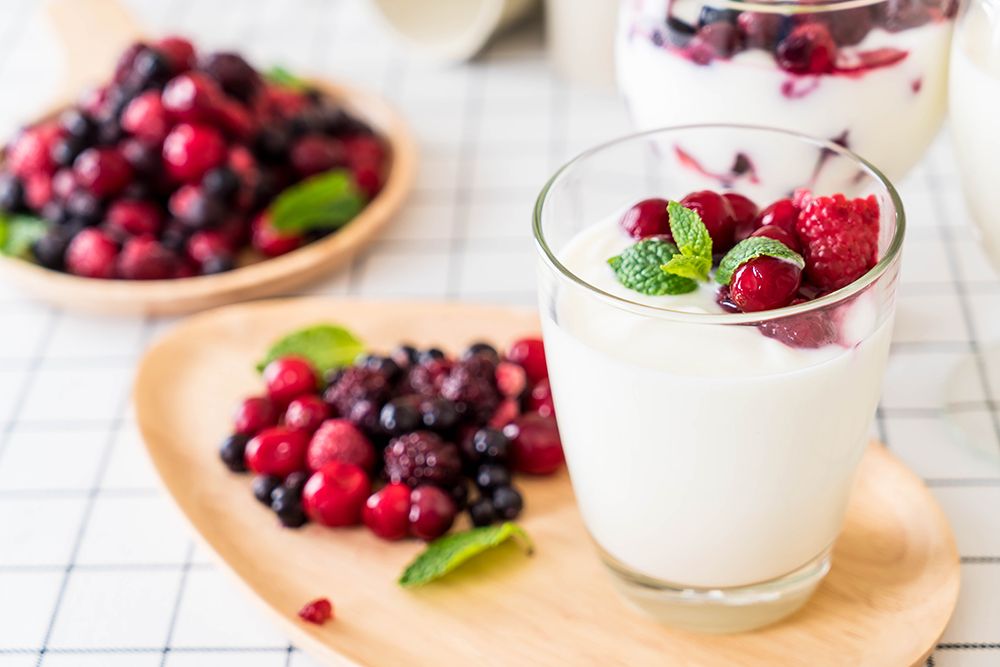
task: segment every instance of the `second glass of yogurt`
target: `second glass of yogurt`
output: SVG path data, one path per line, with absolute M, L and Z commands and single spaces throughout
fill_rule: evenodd
M 638 134 L 596 148 L 567 163 L 546 185 L 535 206 L 534 229 L 539 256 L 540 307 L 550 379 L 571 479 L 582 516 L 600 554 L 627 600 L 660 620 L 691 629 L 718 632 L 744 631 L 775 622 L 802 606 L 828 571 L 858 465 L 867 446 L 889 348 L 904 218 L 898 194 L 879 171 L 839 145 L 779 130 L 718 125 L 682 127 Z M 757 146 L 798 157 L 794 164 L 772 162 L 727 189 L 763 204 L 785 197 L 808 180 L 813 193 L 875 198 L 879 209 L 877 264 L 849 285 L 799 304 L 762 312 L 730 313 L 719 304 L 716 288 L 706 284 L 684 295 L 649 296 L 623 287 L 607 264 L 633 242 L 618 226 L 623 211 L 651 197 L 678 200 L 693 191 L 720 188 L 714 175 L 727 159 L 719 147 Z M 823 178 L 811 178 L 813 164 L 820 159 L 831 165 Z M 686 145 L 683 155 L 671 148 Z

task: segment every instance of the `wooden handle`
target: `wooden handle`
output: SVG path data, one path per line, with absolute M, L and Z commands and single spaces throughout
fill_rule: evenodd
M 54 29 L 65 51 L 66 72 L 62 92 L 65 98 L 77 96 L 80 91 L 105 79 L 121 51 L 130 43 L 143 34 L 133 18 L 117 0 L 49 0 L 47 8 Z

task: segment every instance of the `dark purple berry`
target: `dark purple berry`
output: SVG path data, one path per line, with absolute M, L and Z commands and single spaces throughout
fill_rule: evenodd
M 24 205 L 24 189 L 22 183 L 16 176 L 9 172 L 0 173 L 0 210 L 7 212 L 14 212 L 21 209 Z
M 493 524 L 497 519 L 497 515 L 492 502 L 489 498 L 482 498 L 469 505 L 468 512 L 471 520 L 474 525 L 478 527 L 487 526 Z
M 491 489 L 509 486 L 511 482 L 511 475 L 510 471 L 507 467 L 496 464 L 484 464 L 479 467 L 476 473 L 475 482 L 478 487 L 482 489 Z
M 231 201 L 239 189 L 240 185 L 239 178 L 233 170 L 227 167 L 218 167 L 207 172 L 203 178 L 202 185 L 205 194 L 220 201 L 226 202 Z
M 387 435 L 399 435 L 418 429 L 422 423 L 422 417 L 417 404 L 417 397 L 410 396 L 394 399 L 385 405 L 380 412 L 380 426 Z
M 495 364 L 499 363 L 500 358 L 496 348 L 488 343 L 482 342 L 476 342 L 469 346 L 462 354 L 462 360 L 467 360 L 473 357 L 482 355 L 488 358 Z
M 268 475 L 256 475 L 253 480 L 252 487 L 253 495 L 257 500 L 265 505 L 270 506 L 272 492 L 281 485 L 281 481 L 279 477 Z
M 472 437 L 463 444 L 463 452 L 469 462 L 475 465 L 482 463 L 506 464 L 510 459 L 512 448 L 511 440 L 500 431 L 492 428 L 482 428 L 474 433 Z
M 245 472 L 247 469 L 244 460 L 244 456 L 249 437 L 242 435 L 234 434 L 229 436 L 225 439 L 220 447 L 219 452 L 220 457 L 229 470 L 233 472 Z
M 401 482 L 413 487 L 423 484 L 430 484 L 447 489 L 454 487 L 461 478 L 461 460 L 456 446 L 443 440 L 436 434 L 425 431 L 418 431 L 392 439 L 385 451 L 385 472 L 391 482 Z
M 498 517 L 508 521 L 516 518 L 521 512 L 523 508 L 523 500 L 521 495 L 513 486 L 504 486 L 493 489 L 491 498 L 494 509 Z
M 252 100 L 261 86 L 261 80 L 259 74 L 239 54 L 230 52 L 216 52 L 207 54 L 199 63 L 199 68 L 215 79 L 224 91 L 242 101 L 247 102 Z
M 459 414 L 453 402 L 447 399 L 434 397 L 424 400 L 420 405 L 421 419 L 424 426 L 429 429 L 439 433 L 448 432 L 456 426 L 459 420 Z

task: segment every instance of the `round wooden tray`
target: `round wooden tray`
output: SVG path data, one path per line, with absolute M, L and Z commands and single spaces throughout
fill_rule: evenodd
M 463 304 L 294 299 L 231 306 L 188 319 L 152 347 L 139 369 L 134 396 L 139 425 L 149 453 L 167 490 L 207 544 L 279 621 L 297 644 L 332 664 L 543 665 L 591 664 L 754 665 L 834 665 L 909 666 L 922 660 L 934 646 L 954 608 L 959 586 L 958 554 L 944 514 L 920 480 L 882 447 L 874 444 L 867 453 L 834 558 L 832 571 L 807 606 L 787 621 L 758 632 L 727 636 L 698 636 L 663 627 L 629 609 L 615 593 L 580 520 L 567 475 L 521 481 L 527 508 L 520 521 L 535 541 L 536 554 L 528 559 L 512 545 L 477 559 L 445 579 L 421 589 L 401 590 L 394 582 L 405 565 L 422 547 L 416 542 L 386 543 L 362 528 L 333 530 L 311 524 L 300 530 L 286 530 L 250 495 L 250 477 L 230 474 L 218 460 L 215 446 L 227 432 L 231 405 L 262 386 L 253 364 L 273 340 L 294 327 L 321 322 L 336 322 L 351 328 L 374 350 L 385 350 L 403 340 L 458 350 L 474 339 L 491 339 L 500 344 L 539 329 L 532 311 Z M 321 627 L 301 623 L 295 613 L 306 601 L 326 595 L 335 603 L 337 619 Z
M 413 185 L 417 158 L 415 143 L 405 122 L 386 102 L 374 94 L 324 80 L 312 80 L 313 84 L 337 100 L 347 109 L 370 125 L 390 145 L 391 167 L 384 188 L 357 216 L 336 233 L 282 256 L 257 262 L 220 274 L 173 280 L 137 281 L 87 279 L 48 269 L 25 261 L 0 256 L 0 279 L 14 284 L 36 297 L 64 308 L 103 313 L 163 315 L 179 314 L 244 300 L 285 292 L 328 273 L 343 264 L 368 243 L 399 209 Z M 105 74 L 111 69 L 110 53 L 139 34 L 115 3 L 104 0 L 64 0 L 54 6 L 54 22 L 70 55 L 70 81 L 92 80 L 98 63 Z M 101 35 L 79 34 L 87 26 L 95 27 Z M 92 48 L 95 43 L 102 47 L 96 51 Z

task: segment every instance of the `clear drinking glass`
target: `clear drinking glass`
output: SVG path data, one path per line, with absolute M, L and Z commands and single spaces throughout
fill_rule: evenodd
M 674 0 L 621 0 L 616 51 L 617 78 L 635 124 L 639 130 L 694 123 L 741 123 L 779 127 L 830 140 L 845 146 L 875 164 L 892 179 L 901 178 L 921 157 L 940 127 L 945 111 L 949 40 L 958 0 L 832 0 L 828 1 Z
M 764 625 L 790 614 L 805 602 L 830 567 L 831 547 L 840 529 L 857 467 L 867 444 L 889 348 L 904 217 L 898 194 L 878 170 L 839 145 L 783 131 L 742 126 L 707 125 L 672 128 L 633 135 L 590 150 L 568 163 L 544 187 L 535 206 L 534 229 L 539 256 L 539 298 L 550 380 L 572 483 L 585 524 L 625 598 L 660 620 L 703 631 L 740 631 Z M 690 191 L 721 188 L 715 174 L 727 158 L 721 146 L 769 147 L 786 160 L 761 162 L 754 181 L 731 183 L 730 188 L 764 205 L 807 185 L 817 194 L 875 195 L 880 206 L 879 262 L 872 270 L 845 288 L 806 303 L 761 313 L 721 314 L 683 304 L 671 310 L 674 297 L 647 297 L 602 283 L 607 258 L 598 247 L 587 247 L 588 232 L 617 218 L 629 205 L 649 197 L 680 199 Z M 817 177 L 812 168 L 820 158 L 827 166 Z

